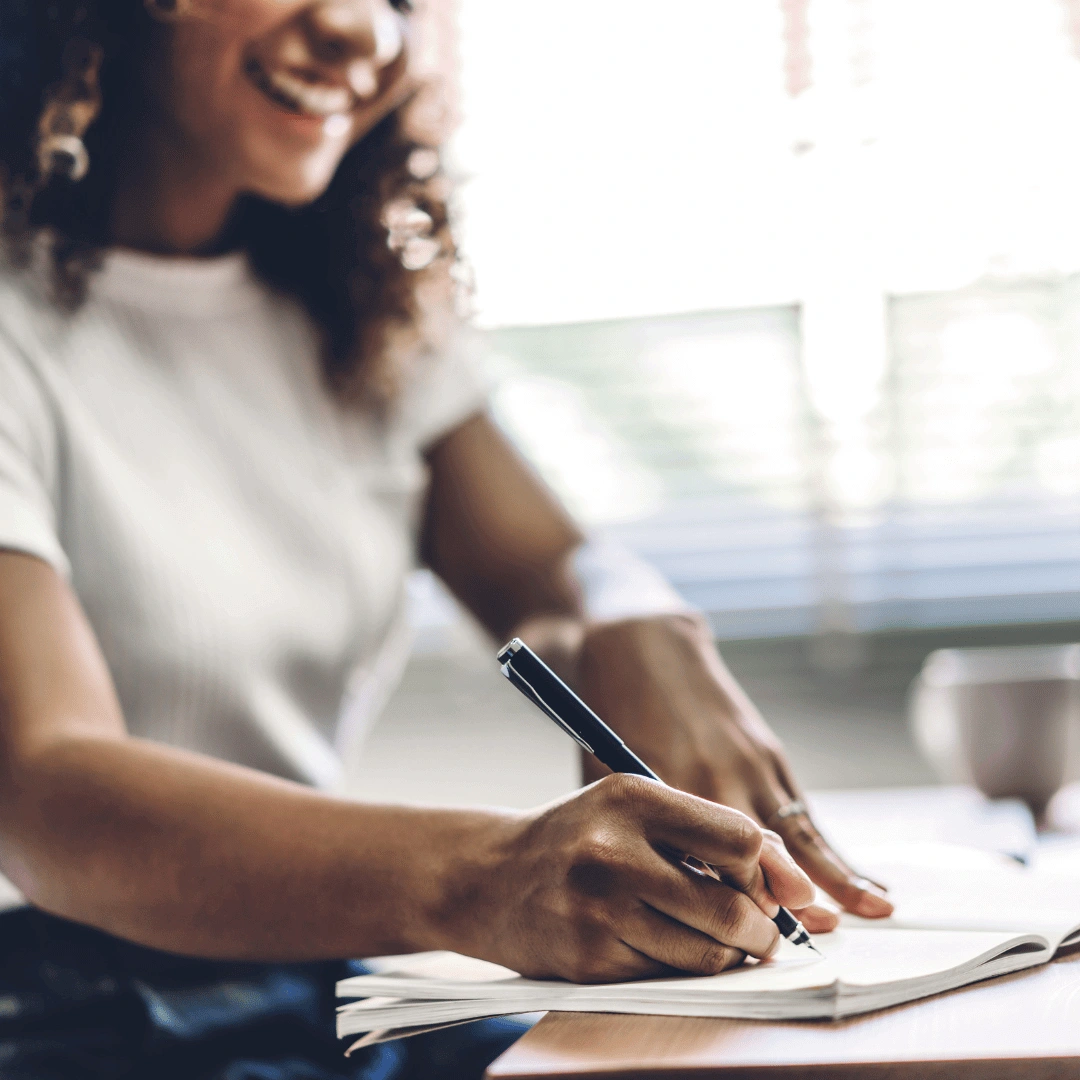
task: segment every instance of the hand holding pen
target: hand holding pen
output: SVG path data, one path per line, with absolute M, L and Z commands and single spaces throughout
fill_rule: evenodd
M 748 955 L 764 959 L 773 954 L 783 940 L 768 914 L 769 892 L 783 904 L 799 908 L 813 901 L 813 887 L 776 841 L 740 812 L 633 774 L 609 776 L 538 809 L 506 814 L 502 822 L 486 811 L 464 844 L 455 832 L 446 838 L 446 856 L 435 860 L 433 878 L 445 880 L 438 867 L 451 865 L 453 890 L 439 909 L 443 935 L 424 947 L 444 948 L 497 962 L 530 978 L 561 978 L 584 984 L 687 974 L 714 975 L 741 964 Z M 723 881 L 688 872 L 671 853 L 691 850 L 718 868 Z
M 504 675 L 567 734 L 616 773 L 633 774 L 661 782 L 660 777 L 632 752 L 614 732 L 519 639 L 514 639 L 497 655 Z M 817 952 L 804 928 L 786 908 L 776 903 L 766 886 L 760 864 L 749 878 L 745 867 L 734 873 L 732 868 L 702 852 L 686 855 L 693 850 L 685 845 L 666 845 L 662 848 L 674 855 L 679 865 L 699 875 L 713 878 L 736 889 L 757 903 L 770 917 L 783 938 Z M 770 851 L 771 841 L 746 819 L 748 825 L 758 833 L 762 862 L 766 867 L 778 857 L 791 869 L 798 869 L 780 844 L 777 852 Z

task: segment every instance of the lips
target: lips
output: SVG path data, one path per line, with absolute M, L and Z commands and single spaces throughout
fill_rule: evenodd
M 287 70 L 267 68 L 253 58 L 245 66 L 246 73 L 255 86 L 274 103 L 292 113 L 322 118 L 346 114 L 353 110 L 357 103 L 356 95 L 349 88 L 315 84 Z

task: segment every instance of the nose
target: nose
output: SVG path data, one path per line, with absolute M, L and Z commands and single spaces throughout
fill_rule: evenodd
M 400 56 L 403 46 L 402 30 L 399 16 L 386 0 L 321 0 L 310 8 L 307 21 L 310 47 L 321 63 L 341 68 L 350 87 L 361 99 L 377 93 L 380 72 Z

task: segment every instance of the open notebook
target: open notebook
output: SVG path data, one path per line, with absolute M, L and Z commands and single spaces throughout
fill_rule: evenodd
M 838 931 L 813 938 L 823 958 L 784 943 L 775 957 L 711 977 L 685 977 L 596 985 L 526 979 L 503 967 L 449 953 L 431 953 L 373 961 L 376 973 L 343 980 L 336 990 L 340 997 L 366 997 L 338 1009 L 338 1036 L 377 1032 L 364 1042 L 412 1028 L 426 1028 L 493 1015 L 550 1010 L 766 1019 L 836 1018 L 883 1008 L 1047 962 L 1060 948 L 1080 943 L 1080 878 L 1029 870 L 1005 858 L 948 846 L 893 845 L 890 849 L 861 852 L 852 860 L 872 877 L 889 885 L 896 915 L 884 922 L 845 916 Z

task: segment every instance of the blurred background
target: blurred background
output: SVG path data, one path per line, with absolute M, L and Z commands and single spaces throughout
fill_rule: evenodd
M 476 323 L 485 331 L 498 420 L 588 528 L 615 537 L 657 565 L 688 600 L 708 614 L 727 660 L 782 737 L 805 784 L 814 788 L 908 785 L 934 781 L 909 734 L 904 697 L 926 654 L 939 646 L 1080 641 L 1080 97 L 1080 0 L 677 0 L 545 0 L 544 4 L 459 0 L 444 21 L 461 125 L 452 147 L 462 248 L 475 279 Z M 373 733 L 357 784 L 367 795 L 530 805 L 576 783 L 574 749 L 500 679 L 490 646 L 423 572 L 413 582 L 417 648 L 402 686 Z

